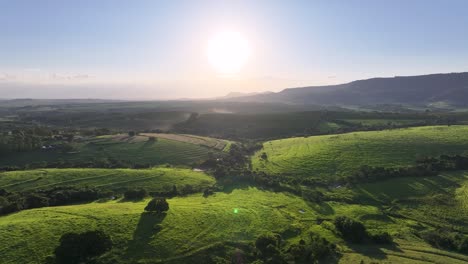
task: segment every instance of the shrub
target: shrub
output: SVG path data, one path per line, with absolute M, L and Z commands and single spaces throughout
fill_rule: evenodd
M 203 197 L 205 197 L 205 198 L 209 196 L 214 194 L 214 191 L 210 188 L 208 188 L 204 190 L 203 193 Z
M 168 210 L 169 210 L 169 205 L 165 198 L 153 198 L 148 204 L 145 208 L 144 210 L 147 211 L 160 213 L 165 212 Z
M 336 228 L 339 232 L 342 237 L 346 240 L 353 243 L 362 243 L 368 236 L 365 226 L 360 222 L 352 219 L 345 216 L 340 216 L 335 219 L 334 223 Z
M 112 248 L 112 241 L 108 235 L 101 231 L 90 231 L 83 233 L 65 233 L 60 239 L 60 244 L 54 251 L 57 263 L 63 263 L 72 264 L 85 263 L 95 257 L 99 256 L 108 251 Z
M 195 192 L 195 191 L 192 185 L 189 185 L 187 184 L 185 185 L 180 189 L 180 193 L 181 195 L 185 195 L 190 194 Z
M 279 252 L 278 248 L 281 238 L 278 234 L 262 234 L 256 239 L 255 244 L 256 247 L 263 257 L 270 257 L 278 254 Z
M 144 189 L 136 189 L 132 190 L 127 190 L 124 194 L 124 198 L 127 200 L 140 200 L 144 199 L 147 195 L 147 191 Z
M 468 253 L 468 238 L 462 234 L 455 232 L 450 232 L 446 230 L 440 229 L 439 230 L 423 232 L 422 238 L 428 243 L 434 247 L 442 249 L 457 251 L 464 254 Z

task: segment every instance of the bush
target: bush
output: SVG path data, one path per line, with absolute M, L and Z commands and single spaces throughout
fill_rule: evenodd
M 439 230 L 423 232 L 422 238 L 428 243 L 434 247 L 441 249 L 456 251 L 466 254 L 468 253 L 468 238 L 462 234 L 455 232 L 450 232 L 446 230 L 440 229 Z
M 147 211 L 160 213 L 165 212 L 169 210 L 169 205 L 165 198 L 153 198 L 148 204 L 145 208 L 144 210 Z
M 85 263 L 91 259 L 95 257 L 99 256 L 108 251 L 112 248 L 112 241 L 108 235 L 101 231 L 88 231 L 88 232 L 77 234 L 79 233 L 68 233 L 63 235 L 60 239 L 60 245 L 56 248 L 54 252 L 56 259 L 57 263 L 63 263 L 72 264 Z
M 189 185 L 187 184 L 183 186 L 180 190 L 180 194 L 182 195 L 186 195 L 191 194 L 195 192 L 196 192 L 192 185 Z
M 262 234 L 256 239 L 255 244 L 256 247 L 263 257 L 271 257 L 278 254 L 279 251 L 278 248 L 281 238 L 278 234 Z
M 368 236 L 365 226 L 360 222 L 352 219 L 345 216 L 340 216 L 335 219 L 334 223 L 336 228 L 339 232 L 342 237 L 346 240 L 353 243 L 362 243 Z
M 147 191 L 144 189 L 137 189 L 133 190 L 127 190 L 124 194 L 124 199 L 129 200 L 140 200 L 144 199 L 147 195 Z
M 214 190 L 210 188 L 208 188 L 204 190 L 203 193 L 203 197 L 205 197 L 205 198 L 209 196 L 214 194 Z

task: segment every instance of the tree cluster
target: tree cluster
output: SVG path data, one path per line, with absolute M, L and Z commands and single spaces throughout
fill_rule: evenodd
M 256 254 L 254 254 L 257 260 L 260 260 L 264 263 L 316 263 L 320 260 L 333 256 L 337 251 L 335 245 L 319 235 L 311 232 L 308 237 L 301 239 L 299 243 L 286 246 L 280 235 L 272 233 L 259 235 L 255 242 L 255 248 Z
M 345 240 L 352 243 L 360 243 L 371 242 L 381 244 L 391 244 L 393 241 L 391 236 L 387 232 L 376 234 L 369 234 L 365 227 L 363 223 L 355 220 L 351 218 L 344 216 L 339 216 L 335 218 L 334 223 L 336 229 L 341 237 Z
M 63 187 L 57 187 L 46 190 L 39 190 L 32 192 L 9 192 L 0 189 L 0 215 L 3 215 L 23 210 L 44 207 L 66 205 L 77 203 L 88 202 L 94 201 L 107 195 L 110 193 L 93 188 Z
M 457 232 L 452 232 L 448 230 L 442 229 L 427 231 L 422 233 L 422 238 L 428 243 L 434 247 L 441 249 L 449 250 L 458 252 L 464 254 L 468 254 L 468 237 L 464 235 Z
M 103 254 L 112 248 L 112 241 L 109 235 L 108 235 L 102 231 L 97 230 L 95 231 L 90 231 L 82 233 L 65 233 L 60 239 L 60 243 L 54 252 L 56 258 L 48 262 L 60 264 L 70 264 L 89 263 L 89 261 Z
M 443 171 L 466 170 L 468 169 L 468 157 L 457 155 L 452 156 L 442 155 L 439 157 L 426 157 L 417 160 L 417 164 L 413 166 L 402 167 L 398 168 L 389 168 L 381 167 L 363 166 L 354 174 L 348 177 L 344 178 L 345 181 L 350 183 L 371 182 L 400 177 L 421 177 L 434 176 Z

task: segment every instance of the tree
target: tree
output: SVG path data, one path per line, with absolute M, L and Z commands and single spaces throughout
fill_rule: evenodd
M 169 205 L 165 198 L 153 198 L 144 209 L 145 211 L 154 212 L 160 213 L 165 212 L 169 210 Z
M 108 251 L 112 248 L 112 242 L 110 237 L 102 231 L 90 231 L 82 233 L 65 233 L 60 239 L 60 244 L 54 251 L 57 263 L 63 263 L 72 264 L 85 263 L 95 257 L 99 256 Z
M 132 137 L 136 135 L 136 132 L 134 131 L 129 131 L 128 134 L 128 136 Z
M 364 240 L 368 238 L 368 234 L 364 225 L 360 222 L 352 219 L 345 216 L 340 216 L 336 218 L 334 222 L 335 226 L 340 233 L 341 235 L 344 239 L 354 243 L 360 243 L 364 241 Z

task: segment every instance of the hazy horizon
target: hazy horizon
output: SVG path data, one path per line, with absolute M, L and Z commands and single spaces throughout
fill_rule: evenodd
M 159 100 L 190 98 L 199 99 L 223 96 L 231 92 L 249 93 L 270 91 L 277 92 L 286 88 L 338 84 L 366 78 L 420 75 L 436 73 L 462 72 L 468 70 L 468 38 L 464 27 L 468 22 L 468 17 L 462 12 L 468 8 L 466 1 L 435 1 L 430 6 L 424 1 L 360 1 L 359 6 L 353 2 L 307 1 L 284 2 L 280 1 L 98 1 L 19 1 L 0 1 L 0 22 L 8 26 L 0 28 L 0 98 L 86 99 Z

